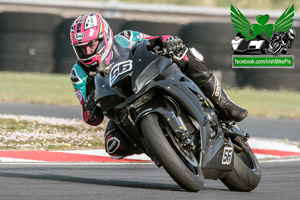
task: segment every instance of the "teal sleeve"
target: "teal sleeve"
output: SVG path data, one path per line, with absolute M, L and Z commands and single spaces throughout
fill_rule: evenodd
M 149 35 L 136 31 L 126 30 L 114 36 L 114 38 L 123 48 L 127 48 L 131 49 L 132 47 L 133 46 L 139 41 L 145 40 L 147 37 L 151 37 Z
M 80 103 L 83 105 L 85 101 L 86 97 L 86 88 L 87 78 L 88 76 L 82 68 L 76 63 L 73 67 L 71 71 L 70 76 L 72 83 L 74 89 L 77 97 Z

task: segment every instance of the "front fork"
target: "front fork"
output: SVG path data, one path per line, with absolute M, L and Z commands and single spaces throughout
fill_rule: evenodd
M 159 108 L 150 108 L 145 110 L 138 115 L 136 121 L 138 121 L 144 116 L 151 113 L 156 113 L 163 117 L 167 122 L 170 126 L 175 135 L 182 143 L 185 148 L 190 151 L 195 149 L 196 148 L 194 144 L 192 139 L 190 137 L 191 134 L 190 133 L 186 127 L 181 117 L 177 117 L 174 113 L 174 112 L 162 107 L 157 107 Z

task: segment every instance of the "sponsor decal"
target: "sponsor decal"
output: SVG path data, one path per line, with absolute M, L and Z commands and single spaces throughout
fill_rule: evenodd
M 232 57 L 232 67 L 235 68 L 294 68 L 294 55 L 284 56 L 292 46 L 296 33 L 294 28 L 291 27 L 294 19 L 294 5 L 287 8 L 274 24 L 269 23 L 270 16 L 267 14 L 262 15 L 260 14 L 256 16 L 256 22 L 251 24 L 238 8 L 231 5 L 231 20 L 236 34 L 235 38 L 231 41 L 232 53 L 234 54 Z
M 130 39 L 131 41 L 133 36 L 131 31 L 123 31 L 117 35 L 124 37 L 125 39 L 130 41 Z
M 139 39 L 143 39 L 149 37 L 149 35 L 143 33 L 139 33 L 138 36 Z
M 90 37 L 92 37 L 95 31 L 94 29 L 90 29 L 89 36 Z
M 91 15 L 87 17 L 85 21 L 85 27 L 84 25 L 85 29 L 85 30 L 91 28 L 96 27 L 98 24 L 97 17 L 95 15 Z
M 221 97 L 221 86 L 218 80 L 217 79 L 216 77 L 215 82 L 215 89 L 213 95 L 217 97 L 218 97 L 219 100 Z
M 77 40 L 82 40 L 85 36 L 85 34 L 80 32 L 78 34 L 77 32 L 74 36 L 74 39 Z
M 83 96 L 80 90 L 75 90 L 75 92 L 76 96 L 80 103 L 84 102 Z
M 127 48 L 131 49 L 135 44 L 134 40 L 133 42 L 132 40 L 129 45 L 128 44 Z
M 79 84 L 83 82 L 82 80 L 78 75 L 75 68 L 74 68 L 71 70 L 70 77 L 73 84 Z
M 114 137 L 110 138 L 107 142 L 107 148 L 106 148 L 108 153 L 111 154 L 113 153 L 119 148 L 120 144 L 120 140 L 118 138 Z
M 224 147 L 222 160 L 222 164 L 225 165 L 229 165 L 231 163 L 233 154 L 233 148 L 231 147 Z

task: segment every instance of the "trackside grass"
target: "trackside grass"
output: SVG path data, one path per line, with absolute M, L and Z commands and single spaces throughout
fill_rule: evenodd
M 13 102 L 32 103 L 57 105 L 76 106 L 80 106 L 73 89 L 69 76 L 69 75 L 54 74 L 14 72 L 6 72 L 0 71 L 0 89 L 1 93 L 0 97 L 0 101 L 5 102 Z M 229 88 L 225 90 L 231 98 L 238 104 L 246 108 L 249 112 L 249 116 L 254 117 L 277 118 L 281 118 L 300 119 L 300 92 L 292 91 L 283 89 L 275 91 L 265 90 L 256 90 L 252 88 Z
M 0 114 L 0 151 L 3 150 L 62 150 L 85 149 L 98 149 L 104 147 L 104 132 L 106 124 L 104 122 L 99 126 L 95 127 L 87 125 L 83 120 L 75 119 L 48 118 L 39 116 L 24 116 L 6 115 Z
M 222 0 L 207 0 L 203 1 L 195 0 L 119 0 L 120 2 L 131 3 L 136 3 L 157 4 L 169 4 L 182 5 L 212 7 L 223 7 L 230 8 L 231 3 L 239 8 L 265 9 L 271 9 L 271 10 L 275 9 L 279 9 L 283 10 L 290 6 L 294 4 L 296 8 L 299 8 L 300 4 L 299 0 L 287 0 L 283 1 L 277 0 L 242 0 L 244 1 L 238 0 L 232 0 L 228 1 Z M 89 1 L 99 2 L 103 2 L 103 0 L 91 0 Z M 85 1 L 83 0 L 77 0 L 80 1 Z
M 237 104 L 242 106 L 246 108 L 249 112 L 249 116 L 253 117 L 274 118 L 283 118 L 296 119 L 300 119 L 300 92 L 292 91 L 284 89 L 274 91 L 270 90 L 256 90 L 252 88 L 248 88 L 238 89 L 232 88 L 234 89 L 228 89 L 226 90 L 228 94 Z
M 12 72 L 6 72 L 0 71 L 0 88 L 1 92 L 0 101 L 7 102 L 37 103 L 40 104 L 66 105 L 79 105 L 78 101 L 74 92 L 70 79 L 69 75 L 51 74 L 38 73 Z

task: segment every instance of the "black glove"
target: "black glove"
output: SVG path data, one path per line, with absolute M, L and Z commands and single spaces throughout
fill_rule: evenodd
M 97 106 L 96 104 L 97 104 L 95 100 L 94 99 L 94 94 L 91 94 L 87 96 L 84 106 L 85 110 L 87 110 L 91 116 L 91 117 L 96 118 L 102 113 L 100 107 Z
M 175 53 L 175 55 L 184 49 L 185 45 L 184 47 L 183 42 L 178 36 L 172 36 L 168 38 L 163 42 L 163 48 L 168 52 L 170 56 L 173 56 Z

